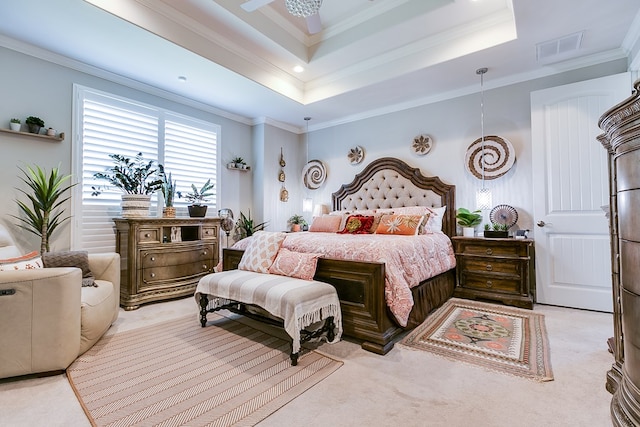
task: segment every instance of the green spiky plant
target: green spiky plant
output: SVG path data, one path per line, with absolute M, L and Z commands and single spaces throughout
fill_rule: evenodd
M 18 226 L 40 237 L 41 241 L 40 252 L 44 253 L 50 250 L 49 242 L 52 234 L 64 221 L 68 220 L 70 216 L 62 217 L 64 210 L 58 208 L 71 197 L 69 196 L 63 197 L 64 193 L 77 184 L 64 184 L 72 175 L 62 175 L 59 166 L 51 169 L 49 173 L 38 166 L 27 166 L 26 169 L 19 168 L 24 176 L 20 179 L 32 190 L 17 189 L 29 199 L 26 203 L 17 199 L 16 201 L 24 217 L 12 215 L 20 221 Z
M 176 181 L 172 179 L 171 171 L 166 175 L 163 165 L 159 165 L 160 173 L 162 177 L 162 185 L 161 189 L 166 207 L 173 207 L 173 204 L 176 193 Z
M 268 222 L 263 222 L 256 225 L 251 217 L 250 211 L 249 209 L 247 217 L 240 211 L 240 217 L 236 223 L 236 236 L 240 238 L 235 239 L 238 240 L 254 235 L 253 234 L 257 231 L 263 230 L 267 223 Z
M 209 200 L 206 198 L 213 196 L 214 194 L 212 191 L 215 185 L 216 184 L 211 183 L 211 179 L 208 179 L 199 190 L 193 183 L 191 186 L 192 191 L 183 195 L 184 194 L 180 191 L 177 192 L 179 198 L 186 197 L 184 198 L 193 205 L 200 206 Z

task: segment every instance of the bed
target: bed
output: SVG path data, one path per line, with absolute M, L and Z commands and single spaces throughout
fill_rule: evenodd
M 319 259 L 314 279 L 329 283 L 336 288 L 342 309 L 343 334 L 360 341 L 363 349 L 380 354 L 385 354 L 391 350 L 402 332 L 418 325 L 424 321 L 428 314 L 440 306 L 453 295 L 455 280 L 455 259 L 449 269 L 419 283 L 411 288 L 409 298 L 413 300 L 409 313 L 399 321 L 397 313 L 392 313 L 385 299 L 385 262 L 366 262 L 328 258 L 324 257 Z M 381 158 L 372 162 L 348 184 L 344 185 L 332 195 L 333 211 L 368 210 L 411 206 L 446 207 L 442 220 L 442 230 L 445 236 L 455 236 L 455 186 L 443 183 L 438 177 L 426 177 L 419 170 L 396 158 Z M 236 269 L 243 253 L 241 249 L 230 248 L 223 251 L 223 270 Z M 301 234 L 296 234 L 296 239 L 302 239 Z

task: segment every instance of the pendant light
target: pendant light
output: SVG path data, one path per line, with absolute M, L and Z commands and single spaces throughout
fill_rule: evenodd
M 482 187 L 476 190 L 476 208 L 480 210 L 487 210 L 492 208 L 492 197 L 491 190 L 485 187 L 485 142 L 484 119 L 484 75 L 488 70 L 488 68 L 484 67 L 476 70 L 476 74 L 480 75 L 481 87 L 481 155 L 482 177 Z
M 305 191 L 306 194 L 302 204 L 302 208 L 303 212 L 312 212 L 313 208 L 313 199 L 309 197 L 307 189 Z M 306 164 L 308 163 L 309 159 L 308 160 L 309 154 L 308 156 L 309 149 L 308 151 L 309 145 L 309 122 L 311 119 L 311 117 L 303 117 L 306 122 L 306 131 L 305 135 L 306 145 Z

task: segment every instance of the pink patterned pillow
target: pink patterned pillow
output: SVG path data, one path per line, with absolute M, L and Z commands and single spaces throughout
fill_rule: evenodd
M 252 236 L 249 244 L 245 250 L 238 266 L 240 270 L 252 271 L 262 273 L 268 273 L 269 268 L 272 264 L 287 233 L 277 232 L 272 232 L 258 231 Z
M 27 269 L 39 269 L 43 268 L 43 265 L 40 252 L 34 251 L 19 257 L 12 258 L 0 260 L 0 271 L 26 270 Z
M 269 273 L 274 274 L 297 278 L 305 280 L 312 280 L 315 274 L 318 258 L 323 254 L 313 253 L 301 253 L 291 251 L 285 248 L 281 248 L 275 260 L 269 269 Z
M 327 232 L 334 233 L 340 230 L 341 216 L 335 215 L 322 215 L 324 216 L 315 217 L 309 229 L 310 232 Z

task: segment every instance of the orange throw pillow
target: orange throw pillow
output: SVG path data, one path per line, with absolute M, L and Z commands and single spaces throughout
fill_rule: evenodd
M 410 235 L 417 235 L 419 228 L 425 217 L 421 215 L 384 215 L 381 219 L 379 224 L 376 230 L 376 234 Z

